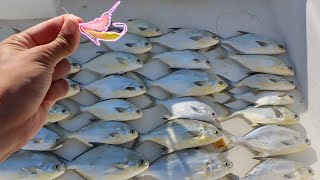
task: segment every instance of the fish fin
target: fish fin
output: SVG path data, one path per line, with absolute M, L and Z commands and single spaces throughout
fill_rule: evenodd
M 244 31 L 239 31 L 238 29 L 237 33 L 238 31 L 241 35 L 250 34 L 250 32 Z
M 262 47 L 267 47 L 269 44 L 265 42 L 261 41 L 256 41 L 256 43 Z
M 198 113 L 202 113 L 204 111 L 196 107 L 192 106 L 189 107 L 194 111 Z
M 128 162 L 126 162 L 122 163 L 115 164 L 112 166 L 118 169 L 123 170 L 124 170 L 128 168 L 129 168 Z
M 287 179 L 292 179 L 296 177 L 292 172 L 291 174 L 286 174 L 282 176 Z
M 126 108 L 119 107 L 115 107 L 115 110 L 120 113 L 121 113 L 126 111 Z
M 128 19 L 128 21 L 133 21 L 138 19 Z
M 118 132 L 112 132 L 114 133 L 110 133 L 109 136 L 114 137 L 119 137 L 120 135 L 120 133 Z
M 108 52 L 109 51 L 96 51 L 96 53 L 100 54 L 104 54 Z
M 202 62 L 200 60 L 195 58 L 195 59 L 192 60 L 197 63 L 198 63 Z
M 33 138 L 31 141 L 34 143 L 43 143 L 45 141 L 41 138 Z
M 96 147 L 103 145 L 104 145 L 104 143 L 94 142 L 89 142 L 87 143 L 93 146 Z
M 223 134 L 225 136 L 230 140 L 230 144 L 226 145 L 228 146 L 227 149 L 228 150 L 229 150 L 235 147 L 239 142 L 239 140 L 240 138 L 232 134 L 227 131 L 223 130 L 222 128 L 218 128 Z
M 260 157 L 257 156 L 253 157 L 252 158 L 252 159 L 259 160 L 261 162 L 262 162 L 268 159 L 269 158 L 264 157 Z
M 276 109 L 277 108 L 272 108 L 277 118 L 283 118 L 284 117 L 283 113 Z
M 187 133 L 194 137 L 199 137 L 203 135 L 203 132 L 201 131 L 187 131 Z
M 279 82 L 279 80 L 277 79 L 270 78 L 269 80 L 275 83 Z
M 200 36 L 192 36 L 188 38 L 195 41 L 198 41 L 204 37 Z
M 142 27 L 138 27 L 138 29 L 142 31 L 145 31 L 149 28 Z
M 36 167 L 26 167 L 24 168 L 23 169 L 23 170 L 31 174 L 39 174 L 41 171 L 42 170 Z
M 204 86 L 208 84 L 208 81 L 197 81 L 193 82 L 193 83 L 199 86 Z
M 210 46 L 206 48 L 204 48 L 201 50 L 204 52 L 208 52 L 213 50 L 218 46 L 216 45 L 212 45 L 214 46 Z
M 128 64 L 128 61 L 125 59 L 120 57 L 116 57 L 116 60 L 122 64 Z
M 130 91 L 135 91 L 135 87 L 131 87 L 129 86 L 124 89 Z
M 285 140 L 281 142 L 283 143 L 282 144 L 289 146 L 289 145 L 293 145 L 294 143 L 294 141 L 292 140 Z
M 169 28 L 169 30 L 178 30 L 183 28 Z
M 282 95 L 278 95 L 278 97 L 284 97 L 288 95 L 287 93 L 283 93 Z
M 124 44 L 128 47 L 132 47 L 136 44 L 134 43 L 126 43 Z

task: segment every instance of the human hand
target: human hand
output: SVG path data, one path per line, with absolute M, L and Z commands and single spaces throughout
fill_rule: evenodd
M 83 21 L 74 15 L 62 15 L 37 25 L 6 39 L 0 43 L 0 144 L 0 162 L 25 145 L 42 127 L 46 121 L 48 112 L 54 103 L 65 96 L 68 90 L 68 83 L 63 79 L 70 70 L 70 64 L 65 58 L 73 53 L 76 49 L 80 41 L 80 33 L 77 25 Z

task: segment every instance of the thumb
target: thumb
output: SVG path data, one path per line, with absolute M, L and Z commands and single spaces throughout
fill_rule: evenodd
M 73 15 L 68 15 L 64 16 L 64 21 L 60 32 L 55 39 L 51 42 L 50 43 L 34 47 L 34 48 L 31 49 L 33 50 L 42 56 L 46 56 L 39 59 L 42 59 L 40 60 L 47 61 L 43 63 L 49 63 L 53 65 L 54 66 L 63 59 L 71 55 L 77 48 L 79 44 L 80 40 L 80 33 L 78 29 L 79 22 L 79 18 Z

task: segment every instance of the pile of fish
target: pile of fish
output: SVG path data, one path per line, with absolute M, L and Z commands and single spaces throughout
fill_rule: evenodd
M 294 103 L 295 97 L 289 92 L 295 88 L 295 83 L 287 78 L 294 76 L 294 70 L 276 55 L 285 53 L 285 47 L 276 41 L 260 35 L 244 32 L 239 35 L 224 39 L 209 31 L 189 28 L 174 28 L 164 33 L 155 25 L 143 20 L 134 19 L 127 21 L 128 33 L 116 42 L 104 43 L 113 51 L 105 52 L 85 63 L 81 64 L 70 58 L 72 67 L 68 81 L 70 90 L 65 98 L 71 98 L 85 90 L 96 97 L 97 102 L 86 106 L 78 104 L 76 112 L 58 103 L 54 105 L 48 115 L 47 125 L 24 147 L 0 165 L 1 179 L 54 179 L 70 168 L 86 179 L 127 179 L 135 177 L 151 176 L 160 180 L 185 179 L 217 179 L 232 173 L 233 164 L 224 153 L 211 152 L 197 147 L 224 142 L 222 138 L 228 138 L 231 142 L 223 151 L 229 150 L 241 143 L 257 153 L 257 158 L 261 159 L 261 163 L 248 172 L 246 176 L 241 178 L 250 180 L 285 179 L 305 179 L 313 176 L 314 170 L 294 161 L 272 157 L 300 152 L 308 148 L 311 142 L 306 136 L 285 126 L 299 123 L 299 115 L 285 106 Z M 126 122 L 143 118 L 143 110 L 127 99 L 134 97 L 148 98 L 152 103 L 147 108 L 163 106 L 169 113 L 162 117 L 167 122 L 145 134 L 140 133 Z M 217 68 L 215 62 L 218 58 L 222 61 L 232 60 L 248 72 L 248 76 L 238 82 L 234 82 L 221 74 L 213 72 L 213 67 Z M 50 152 L 61 147 L 70 138 L 76 139 L 92 148 L 70 161 L 68 161 Z M 230 120 L 235 117 L 241 117 L 256 128 L 242 137 L 236 137 L 231 133 L 216 127 L 216 123 Z M 151 141 L 162 146 L 165 151 L 162 157 L 152 163 L 141 154 L 135 151 L 144 141 Z M 82 113 L 89 113 L 95 117 L 89 124 L 72 132 L 63 128 L 57 123 Z M 168 67 L 170 73 L 155 79 L 151 79 L 138 72 L 151 61 L 159 61 Z M 83 70 L 96 74 L 101 78 L 86 84 L 81 84 L 72 78 Z M 238 100 L 244 100 L 250 105 L 240 110 L 229 109 L 225 104 Z M 166 99 L 154 98 L 150 92 L 154 86 L 171 95 Z M 241 94 L 232 93 L 235 88 L 246 87 L 247 91 Z M 135 140 L 131 149 L 118 146 Z M 152 55 L 145 61 L 140 58 L 145 52 Z M 164 51 L 155 53 L 156 46 L 162 46 Z M 208 57 L 209 53 L 218 53 L 216 59 Z M 227 100 L 219 103 L 219 96 L 227 96 Z M 135 78 L 126 76 L 129 71 Z

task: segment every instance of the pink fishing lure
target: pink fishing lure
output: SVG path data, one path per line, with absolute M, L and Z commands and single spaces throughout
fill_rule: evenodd
M 110 10 L 102 14 L 100 17 L 88 22 L 82 23 L 79 24 L 79 26 L 80 32 L 86 36 L 97 45 L 100 46 L 100 40 L 105 41 L 115 41 L 122 37 L 127 31 L 127 27 L 125 23 L 117 22 L 112 22 L 112 14 L 115 10 L 120 4 L 121 2 L 119 1 L 114 4 Z M 122 28 L 122 32 L 114 32 L 108 31 L 111 24 L 116 27 L 118 27 Z

